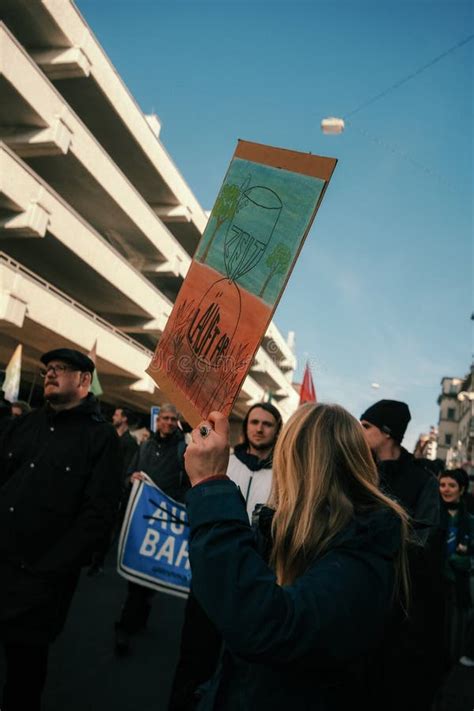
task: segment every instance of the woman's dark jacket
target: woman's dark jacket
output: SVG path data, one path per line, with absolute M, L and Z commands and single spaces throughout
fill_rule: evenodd
M 444 558 L 443 573 L 445 586 L 452 586 L 454 604 L 461 609 L 469 609 L 472 605 L 470 586 L 471 556 L 474 548 L 474 519 L 469 513 L 463 498 L 458 505 L 456 513 L 456 539 L 454 544 L 455 552 L 449 553 L 445 544 L 444 551 Z M 449 506 L 443 502 L 441 517 L 442 526 L 445 533 L 445 539 L 447 542 L 448 531 L 451 518 L 449 512 Z M 460 544 L 466 547 L 466 552 L 462 551 L 458 548 Z
M 94 395 L 89 395 L 78 407 L 56 413 L 47 405 L 23 417 L 12 419 L 0 434 L 0 637 L 18 641 L 47 642 L 54 638 L 62 627 L 81 567 L 89 562 L 90 555 L 104 539 L 114 522 L 120 493 L 119 439 L 112 425 L 105 422 Z
M 226 645 L 220 668 L 198 710 L 247 711 L 253 709 L 335 711 L 354 700 L 354 689 L 350 688 L 350 669 L 379 645 L 391 607 L 394 582 L 394 559 L 400 544 L 399 521 L 391 513 L 383 511 L 355 520 L 335 539 L 329 552 L 314 561 L 294 584 L 282 587 L 278 585 L 274 574 L 257 550 L 255 539 L 250 528 L 242 496 L 231 481 L 221 480 L 202 483 L 186 494 L 190 526 L 190 556 L 195 596 L 222 635 Z

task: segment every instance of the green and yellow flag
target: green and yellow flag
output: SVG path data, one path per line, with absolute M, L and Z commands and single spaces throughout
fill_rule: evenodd
M 4 381 L 2 385 L 2 389 L 4 392 L 4 396 L 6 400 L 12 403 L 18 401 L 21 375 L 22 349 L 22 344 L 19 344 L 16 348 L 6 368 Z

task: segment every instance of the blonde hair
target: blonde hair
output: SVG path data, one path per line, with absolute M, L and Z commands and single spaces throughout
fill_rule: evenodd
M 271 560 L 280 584 L 289 584 L 302 574 L 312 559 L 325 553 L 336 535 L 346 526 L 356 513 L 384 508 L 391 510 L 401 521 L 401 546 L 396 565 L 397 587 L 407 602 L 409 588 L 406 549 L 409 525 L 407 513 L 400 505 L 383 494 L 378 487 L 379 479 L 377 470 L 359 422 L 340 406 L 323 404 L 305 404 L 295 412 L 281 432 L 273 457 L 273 485 L 270 503 L 275 510 L 272 526 L 273 543 Z

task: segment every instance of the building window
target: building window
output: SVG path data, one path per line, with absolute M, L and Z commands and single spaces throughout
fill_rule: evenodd
M 452 442 L 452 434 L 445 434 L 445 444 L 446 446 L 450 446 Z
M 450 420 L 454 420 L 455 416 L 455 409 L 453 408 L 448 408 L 447 411 L 447 419 Z

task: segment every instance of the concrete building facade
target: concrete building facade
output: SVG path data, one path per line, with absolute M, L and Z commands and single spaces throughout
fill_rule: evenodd
M 467 469 L 469 473 L 474 475 L 474 370 L 474 366 L 471 366 L 471 370 L 463 381 L 459 392 L 457 396 L 458 402 L 458 426 L 456 443 L 448 453 L 447 462 L 450 468 L 461 466 Z
M 441 381 L 441 392 L 438 398 L 439 412 L 438 435 L 438 445 L 437 450 L 439 458 L 446 462 L 449 449 L 453 447 L 457 441 L 457 437 L 459 413 L 459 402 L 457 397 L 462 385 L 462 379 L 455 377 L 444 377 Z
M 72 0 L 0 0 L 0 367 L 4 368 L 18 343 L 23 343 L 23 379 L 33 382 L 40 353 L 58 344 L 88 352 L 97 341 L 97 365 L 106 402 L 145 411 L 165 398 L 144 372 L 169 315 L 208 218 L 162 144 L 158 117 L 144 116 Z M 291 383 L 296 364 L 293 351 L 273 322 L 267 331 L 235 407 L 235 418 L 240 419 L 250 404 L 269 398 L 269 392 L 286 420 L 299 402 Z
M 421 433 L 419 436 L 414 449 L 414 454 L 415 458 L 421 458 L 433 461 L 437 458 L 437 454 L 438 432 L 436 427 L 431 426 L 429 433 Z
M 447 468 L 465 467 L 472 475 L 474 473 L 474 367 L 473 365 L 469 373 L 465 378 L 454 378 L 446 377 L 441 380 L 442 391 L 437 401 L 440 407 L 437 456 L 446 462 Z

